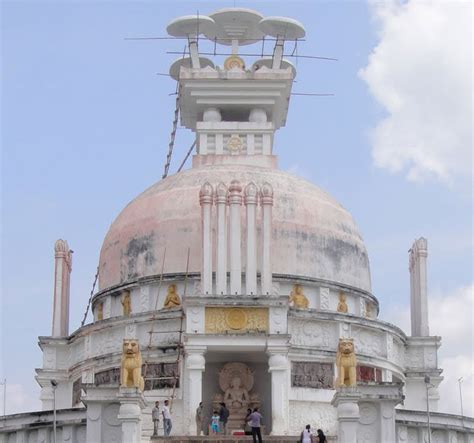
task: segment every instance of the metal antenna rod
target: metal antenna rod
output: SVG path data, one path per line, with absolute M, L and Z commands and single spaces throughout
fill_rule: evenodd
M 177 172 L 180 172 L 184 166 L 192 151 L 196 145 L 196 140 L 195 140 L 188 151 L 184 159 L 178 169 Z

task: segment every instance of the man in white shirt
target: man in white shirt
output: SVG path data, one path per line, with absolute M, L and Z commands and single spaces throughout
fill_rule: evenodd
M 158 435 L 159 419 L 160 418 L 159 413 L 160 415 L 159 406 L 159 401 L 157 401 L 155 402 L 155 406 L 152 410 L 152 418 L 154 426 L 154 431 L 153 435 L 156 436 Z
M 172 423 L 170 411 L 169 406 L 169 401 L 165 399 L 162 412 L 163 418 L 164 434 L 165 436 L 169 436 L 172 428 Z

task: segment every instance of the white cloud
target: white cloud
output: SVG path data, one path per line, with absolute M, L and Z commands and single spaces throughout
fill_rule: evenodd
M 474 416 L 474 354 L 473 343 L 474 293 L 474 283 L 473 285 L 459 288 L 447 294 L 436 293 L 429 296 L 429 315 L 430 335 L 437 335 L 442 337 L 442 344 L 439 350 L 439 367 L 443 369 L 442 375 L 444 379 L 439 388 L 441 399 L 439 406 L 440 412 L 460 414 L 460 400 L 458 378 L 463 377 L 462 387 L 464 415 Z M 389 320 L 400 327 L 408 334 L 410 333 L 410 313 L 408 307 L 401 307 L 392 311 Z
M 371 131 L 372 154 L 375 165 L 393 172 L 404 172 L 409 180 L 420 181 L 433 178 L 448 183 L 453 183 L 456 177 L 469 177 L 471 173 L 472 143 L 472 78 L 471 1 L 420 0 L 376 2 L 369 0 L 370 7 L 379 30 L 380 41 L 371 54 L 367 66 L 358 73 L 367 84 L 371 93 L 387 112 L 387 116 Z

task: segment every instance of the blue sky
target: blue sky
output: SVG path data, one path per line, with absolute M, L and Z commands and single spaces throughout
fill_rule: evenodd
M 205 2 L 165 1 L 91 2 L 78 2 L 2 2 L 2 330 L 2 364 L 0 378 L 6 377 L 16 399 L 7 404 L 9 412 L 37 407 L 33 400 L 38 394 L 33 370 L 42 364 L 36 336 L 50 334 L 51 326 L 54 240 L 66 238 L 74 252 L 71 310 L 71 331 L 78 327 L 87 303 L 103 238 L 111 222 L 128 202 L 161 177 L 172 123 L 174 80 L 154 74 L 165 73 L 176 56 L 166 54 L 167 50 L 183 50 L 181 41 L 126 41 L 124 37 L 165 36 L 167 23 L 177 16 L 199 12 L 206 15 L 219 8 L 233 6 L 233 1 Z M 429 58 L 409 60 L 413 54 L 402 49 L 391 58 L 393 23 L 406 13 L 416 17 L 418 11 L 405 9 L 388 19 L 367 2 L 325 2 L 311 1 L 251 2 L 236 1 L 237 6 L 254 8 L 264 15 L 292 16 L 304 24 L 308 35 L 298 48 L 300 54 L 336 57 L 338 62 L 298 59 L 295 92 L 334 93 L 334 97 L 292 97 L 287 125 L 276 134 L 275 147 L 281 168 L 304 176 L 336 197 L 352 213 L 365 240 L 370 257 L 373 291 L 381 303 L 381 319 L 403 318 L 409 299 L 407 251 L 416 237 L 425 236 L 429 241 L 429 288 L 437 303 L 453 299 L 468 287 L 467 304 L 472 309 L 472 225 L 472 138 L 458 145 L 450 143 L 449 118 L 460 106 L 457 102 L 437 102 L 440 94 L 432 94 L 431 83 L 452 77 Z M 448 151 L 420 147 L 415 158 L 401 165 L 394 159 L 410 157 L 402 148 L 390 156 L 374 135 L 381 122 L 392 117 L 398 125 L 412 124 L 420 135 L 432 109 L 439 109 L 447 129 L 437 138 L 447 140 Z M 389 102 L 399 87 L 398 97 L 408 96 L 404 103 L 427 101 L 426 119 L 417 120 L 418 109 L 406 124 Z M 179 129 L 171 171 L 175 171 L 192 141 L 192 133 Z M 414 88 L 400 91 L 407 76 L 378 78 L 376 72 L 391 72 L 418 63 L 421 70 L 409 70 Z M 438 162 L 446 167 L 445 174 L 432 173 L 426 165 Z M 364 77 L 359 71 L 385 63 L 386 70 L 370 71 Z M 425 67 L 437 72 L 432 77 L 419 78 Z M 410 176 L 409 167 L 416 163 L 423 173 Z M 472 377 L 472 353 L 466 375 Z M 470 91 L 461 88 L 461 96 L 470 97 Z M 421 48 L 422 54 L 430 54 L 430 49 Z M 405 133 L 403 127 L 393 134 Z

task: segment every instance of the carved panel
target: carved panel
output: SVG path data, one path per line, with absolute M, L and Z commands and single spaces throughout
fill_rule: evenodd
M 304 346 L 311 346 L 325 348 L 336 349 L 338 340 L 336 332 L 336 324 L 330 324 L 326 322 L 317 322 L 309 320 L 299 320 L 291 319 L 289 326 L 289 333 L 292 335 L 290 340 L 292 344 Z
M 320 288 L 320 309 L 323 310 L 329 310 L 329 288 L 322 288 L 324 287 Z
M 79 378 L 73 382 L 72 395 L 72 405 L 75 406 L 81 402 L 81 395 L 82 383 L 82 379 L 81 377 Z
M 408 428 L 408 432 L 407 434 L 408 438 L 407 439 L 408 443 L 418 443 L 418 430 L 413 428 Z
M 226 333 L 263 332 L 268 332 L 269 328 L 268 308 L 225 308 L 209 307 L 205 309 L 205 332 L 210 334 L 221 333 Z
M 355 341 L 356 353 L 379 356 L 385 356 L 384 335 L 374 332 L 367 328 L 352 326 L 352 335 Z
M 150 287 L 148 286 L 143 286 L 141 287 L 140 288 L 140 311 L 142 312 L 146 312 L 150 310 L 150 296 L 149 298 L 150 291 Z
M 406 367 L 409 368 L 415 368 L 415 369 L 424 367 L 424 357 L 422 348 L 418 347 L 408 347 L 407 350 L 405 357 Z
M 43 353 L 44 368 L 47 369 L 55 369 L 56 367 L 56 348 L 52 347 L 46 347 Z
M 95 373 L 95 386 L 108 385 L 115 385 L 120 383 L 120 368 L 113 368 L 105 370 Z
M 142 373 L 145 379 L 145 390 L 172 388 L 176 381 L 176 387 L 179 388 L 179 378 L 178 363 L 149 363 L 145 369 L 145 365 L 142 366 Z
M 306 362 L 295 362 L 293 361 L 291 365 L 291 385 L 294 387 L 303 387 L 321 389 L 332 389 L 334 384 L 333 381 L 334 375 L 332 363 Z

